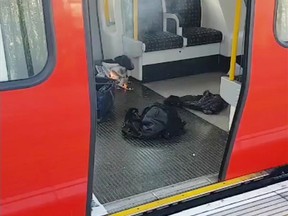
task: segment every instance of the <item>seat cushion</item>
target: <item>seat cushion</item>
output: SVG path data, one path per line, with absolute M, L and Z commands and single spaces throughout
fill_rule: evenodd
M 187 38 L 187 46 L 192 46 L 208 44 L 217 43 L 221 42 L 223 37 L 222 33 L 219 31 L 214 29 L 201 27 L 193 27 L 189 28 L 183 28 L 183 36 Z
M 146 48 L 146 52 L 158 51 L 163 50 L 179 48 L 183 47 L 183 37 L 167 32 L 155 32 L 153 33 L 147 33 L 143 36 L 142 41 L 145 44 Z

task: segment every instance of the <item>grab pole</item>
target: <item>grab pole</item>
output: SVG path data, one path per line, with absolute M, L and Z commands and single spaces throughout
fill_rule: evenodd
M 138 20 L 139 16 L 139 4 L 138 0 L 133 0 L 133 19 L 134 23 L 133 21 L 134 25 L 134 40 L 137 40 L 138 42 L 139 36 L 139 18 Z
M 236 63 L 238 47 L 239 34 L 241 21 L 242 7 L 242 1 L 244 0 L 237 0 L 236 7 L 234 25 L 234 29 L 232 46 L 231 59 L 230 66 L 229 79 L 232 81 L 236 80 L 235 79 Z
M 111 20 L 110 13 L 110 4 L 109 0 L 104 0 L 104 11 L 105 15 L 106 25 L 109 25 Z

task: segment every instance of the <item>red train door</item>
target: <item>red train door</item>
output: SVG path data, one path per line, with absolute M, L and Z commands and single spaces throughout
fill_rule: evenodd
M 247 83 L 242 92 L 243 99 L 238 107 L 238 115 L 235 120 L 230 140 L 232 144 L 226 152 L 226 160 L 223 169 L 222 178 L 232 178 L 288 164 L 288 61 L 288 31 L 287 26 L 288 20 L 284 18 L 288 8 L 287 1 L 279 0 L 255 0 L 247 2 L 252 2 L 250 32 L 247 32 L 250 41 L 247 43 L 246 48 L 248 63 L 248 69 Z M 281 30 L 276 28 L 283 28 L 281 33 Z
M 1 195 L 1 216 L 12 215 L 85 215 L 86 210 L 91 118 L 88 70 L 86 55 L 86 50 L 82 0 L 31 0 L 27 1 L 15 0 L 5 0 L 0 2 L 1 37 L 0 41 L 2 46 L 1 65 L 0 99 L 1 157 Z

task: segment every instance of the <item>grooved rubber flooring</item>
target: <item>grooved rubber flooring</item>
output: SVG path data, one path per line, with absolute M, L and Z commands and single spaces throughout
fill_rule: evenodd
M 124 139 L 121 133 L 121 129 L 126 111 L 131 107 L 135 107 L 142 111 L 145 107 L 157 102 L 162 102 L 165 98 L 135 81 L 132 83 L 133 91 L 129 91 L 117 90 L 115 101 L 115 108 L 107 121 L 98 125 L 97 132 L 95 159 L 93 191 L 99 201 L 103 204 L 111 202 L 181 182 L 206 175 L 215 174 L 219 172 L 222 159 L 228 134 L 224 131 L 200 118 L 188 111 L 179 109 L 179 114 L 183 120 L 187 121 L 186 129 L 186 133 L 180 137 L 174 138 L 170 140 L 161 139 L 152 141 L 141 141 L 133 139 Z

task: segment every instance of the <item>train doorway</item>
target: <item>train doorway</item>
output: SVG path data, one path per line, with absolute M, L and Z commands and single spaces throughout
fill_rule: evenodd
M 226 147 L 229 133 L 238 101 L 242 81 L 244 58 L 244 42 L 246 14 L 246 4 L 242 1 L 212 1 L 185 1 L 181 2 L 172 0 L 144 1 L 139 0 L 107 1 L 98 1 L 91 15 L 99 31 L 92 28 L 92 32 L 97 33 L 97 42 L 102 48 L 95 59 L 95 77 L 96 83 L 107 79 L 114 80 L 113 106 L 103 120 L 98 117 L 96 134 L 93 192 L 97 201 L 107 209 L 109 213 L 119 211 L 130 207 L 173 195 L 217 182 Z M 176 108 L 181 119 L 186 122 L 184 134 L 170 139 L 141 139 L 123 137 L 122 128 L 128 109 L 137 108 L 140 113 L 146 108 L 156 103 L 164 104 L 167 98 L 175 97 L 180 100 L 193 97 L 204 98 L 206 93 L 222 99 L 219 112 L 211 113 L 183 106 Z M 130 60 L 127 67 L 118 59 L 125 58 Z M 101 101 L 106 102 L 99 95 L 98 88 L 98 115 Z M 129 79 L 125 80 L 117 70 L 117 66 Z M 107 95 L 112 95 L 110 89 Z

